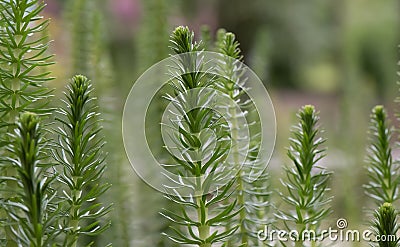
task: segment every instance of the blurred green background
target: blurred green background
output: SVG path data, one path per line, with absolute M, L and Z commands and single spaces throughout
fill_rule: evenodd
M 364 194 L 362 186 L 366 179 L 364 165 L 365 150 L 370 111 L 373 105 L 380 104 L 387 106 L 394 126 L 400 126 L 393 116 L 400 107 L 393 102 L 398 93 L 397 76 L 399 55 L 398 46 L 400 39 L 400 3 L 394 0 L 377 1 L 373 0 L 298 1 L 290 0 L 219 0 L 48 0 L 44 15 L 51 18 L 50 35 L 57 64 L 52 68 L 57 79 L 52 85 L 56 89 L 56 95 L 61 92 L 70 76 L 79 73 L 87 74 L 94 83 L 103 115 L 109 154 L 107 178 L 113 185 L 106 199 L 114 204 L 111 229 L 100 237 L 103 244 L 111 241 L 117 246 L 174 246 L 160 234 L 169 225 L 157 212 L 163 207 L 169 207 L 163 196 L 146 185 L 134 173 L 123 151 L 121 131 L 121 117 L 123 105 L 130 88 L 141 73 L 154 63 L 169 55 L 168 44 L 169 34 L 178 25 L 184 25 L 194 30 L 198 37 L 207 25 L 213 37 L 219 27 L 235 33 L 245 56 L 245 63 L 251 67 L 265 83 L 275 106 L 278 129 L 276 149 L 270 163 L 271 184 L 278 189 L 283 165 L 289 163 L 285 155 L 290 126 L 296 122 L 295 113 L 303 104 L 314 104 L 320 112 L 322 126 L 328 139 L 328 156 L 320 164 L 335 172 L 331 185 L 334 211 L 326 225 L 334 226 L 338 218 L 347 218 L 351 229 L 362 229 L 368 218 L 365 210 L 373 206 Z M 365 242 L 349 246 L 368 246 Z M 278 207 L 279 199 L 276 195 L 273 199 Z

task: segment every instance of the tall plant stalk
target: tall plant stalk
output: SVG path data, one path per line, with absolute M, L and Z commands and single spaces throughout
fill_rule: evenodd
M 93 0 L 68 0 L 69 4 L 66 10 L 69 10 L 67 14 L 68 22 L 71 23 L 70 31 L 71 39 L 72 74 L 84 74 L 92 78 L 94 77 L 94 69 L 96 65 L 93 62 L 94 55 L 93 53 L 96 46 L 101 40 L 96 40 L 94 37 L 95 17 L 97 12 L 99 11 L 97 6 Z
M 290 145 L 287 153 L 289 158 L 293 162 L 293 166 L 285 168 L 286 174 L 286 179 L 282 181 L 283 186 L 287 187 L 287 194 L 280 193 L 282 199 L 289 208 L 278 211 L 277 217 L 283 221 L 284 225 L 288 227 L 288 230 L 296 229 L 298 233 L 298 237 L 293 245 L 298 246 L 304 246 L 306 240 L 302 238 L 304 230 L 314 230 L 319 238 L 320 234 L 319 227 L 322 221 L 330 213 L 330 208 L 328 204 L 332 199 L 325 194 L 329 189 L 328 184 L 330 173 L 316 164 L 325 156 L 325 149 L 320 146 L 326 141 L 319 136 L 318 116 L 313 105 L 306 105 L 299 110 L 298 115 L 299 123 L 293 127 L 292 136 L 290 139 Z M 312 241 L 312 246 L 316 246 L 316 242 Z
M 235 212 L 236 201 L 231 203 L 222 210 L 218 210 L 218 204 L 229 196 L 229 192 L 232 188 L 234 181 L 229 182 L 210 194 L 207 193 L 211 185 L 220 183 L 217 168 L 223 164 L 229 150 L 228 130 L 220 120 L 221 116 L 219 116 L 207 107 L 202 107 L 213 95 L 199 95 L 199 92 L 207 92 L 204 88 L 212 88 L 216 82 L 213 78 L 202 71 L 203 65 L 202 55 L 198 53 L 187 53 L 201 51 L 199 44 L 194 41 L 194 33 L 183 27 L 177 27 L 171 36 L 171 49 L 181 57 L 176 59 L 177 70 L 170 85 L 174 92 L 173 96 L 166 97 L 178 110 L 183 115 L 177 121 L 171 118 L 170 127 L 178 140 L 177 147 L 183 157 L 173 157 L 177 163 L 175 173 L 181 177 L 194 177 L 193 184 L 187 184 L 191 189 L 189 195 L 181 195 L 173 192 L 167 196 L 172 201 L 180 205 L 180 214 L 167 211 L 162 213 L 179 227 L 171 227 L 173 233 L 166 235 L 173 241 L 180 244 L 189 244 L 204 247 L 211 247 L 226 240 L 237 230 L 236 226 L 223 231 L 217 228 L 224 224 L 239 212 Z M 208 143 L 210 139 L 200 141 L 206 129 L 212 129 L 216 136 L 214 153 L 207 162 L 196 158 L 191 151 L 204 150 L 202 143 Z M 200 106 L 187 112 L 189 102 L 194 101 Z M 182 181 L 174 181 L 178 184 L 182 184 Z
M 372 246 L 383 247 L 400 247 L 400 240 L 398 237 L 399 226 L 397 222 L 398 218 L 398 213 L 393 207 L 391 203 L 386 202 L 380 206 L 378 210 L 375 211 L 374 215 L 374 219 L 372 222 L 372 228 L 376 238 Z
M 134 38 L 137 54 L 135 66 L 137 74 L 142 73 L 151 66 L 168 57 L 169 49 L 169 35 L 170 25 L 168 22 L 168 14 L 172 6 L 163 0 L 141 0 L 140 2 L 144 15 L 143 14 L 140 22 L 139 29 Z M 159 193 L 147 193 L 149 189 L 148 185 L 141 180 L 134 181 L 133 190 L 136 195 L 134 199 L 135 210 L 131 210 L 132 219 L 130 220 L 135 226 L 135 236 L 133 236 L 133 244 L 138 247 L 146 247 L 151 244 L 153 246 L 172 246 L 171 242 L 159 233 L 168 229 L 169 221 L 159 214 L 160 207 L 173 211 L 175 205 Z M 151 105 L 147 112 L 146 121 L 146 139 L 153 154 L 160 160 L 165 160 L 170 158 L 163 146 L 162 138 L 160 134 L 160 127 L 159 123 L 162 115 L 162 110 L 165 102 L 162 98 L 163 93 L 159 92 L 159 97 L 155 96 Z
M 46 163 L 46 153 L 43 138 L 42 130 L 39 124 L 39 117 L 33 113 L 23 113 L 17 123 L 15 134 L 11 136 L 12 143 L 7 149 L 16 159 L 9 159 L 13 162 L 11 167 L 17 172 L 15 176 L 6 178 L 7 180 L 18 181 L 17 186 L 13 192 L 17 196 L 12 200 L 7 201 L 6 206 L 7 213 L 14 222 L 10 226 L 16 245 L 39 247 L 52 246 L 59 231 L 54 228 L 57 212 L 49 213 L 54 211 L 54 199 L 56 195 L 50 186 L 54 180 L 54 176 L 47 176 L 48 170 L 51 166 L 51 164 Z M 7 246 L 11 246 L 8 242 Z
M 227 246 L 236 246 L 238 241 L 243 246 L 258 246 L 258 240 L 255 234 L 257 230 L 256 226 L 267 224 L 266 215 L 262 212 L 266 212 L 269 204 L 268 199 L 270 194 L 267 184 L 267 173 L 263 170 L 264 166 L 257 156 L 260 151 L 260 143 L 257 138 L 261 136 L 259 122 L 260 121 L 254 121 L 246 127 L 253 129 L 247 139 L 243 136 L 239 136 L 239 129 L 247 126 L 239 126 L 238 119 L 239 115 L 245 114 L 249 123 L 250 121 L 248 114 L 254 113 L 255 109 L 250 100 L 243 102 L 243 98 L 244 90 L 250 90 L 245 85 L 246 78 L 242 78 L 245 72 L 241 62 L 243 58 L 239 47 L 239 43 L 235 38 L 233 33 L 220 32 L 222 36 L 217 42 L 218 52 L 222 54 L 219 64 L 218 71 L 221 76 L 218 89 L 227 94 L 235 104 L 230 105 L 229 114 L 229 120 L 232 129 L 231 135 L 233 158 L 233 163 L 229 165 L 237 168 L 238 173 L 236 177 L 236 190 L 233 195 L 237 200 L 238 207 L 240 210 L 239 217 L 233 218 L 228 227 L 236 225 L 240 226 L 238 233 L 238 238 L 233 238 L 227 242 Z M 240 150 L 240 143 L 244 140 L 250 140 L 250 152 Z M 245 163 L 240 165 L 241 157 L 245 157 Z M 239 112 L 235 105 L 240 105 L 241 111 Z
M 393 203 L 399 199 L 399 191 L 398 186 L 400 182 L 399 166 L 393 162 L 391 143 L 392 131 L 387 122 L 387 114 L 383 106 L 377 106 L 373 108 L 371 116 L 370 137 L 371 143 L 367 151 L 368 151 L 367 160 L 368 164 L 367 168 L 370 181 L 365 186 L 366 194 L 374 200 L 378 206 L 386 202 Z
M 52 55 L 47 55 L 48 44 L 46 35 L 43 35 L 47 28 L 49 22 L 40 15 L 45 5 L 43 1 L 35 0 L 2 0 L 0 3 L 0 17 L 1 21 L 4 25 L 0 29 L 0 99 L 0 128 L 2 133 L 7 132 L 12 133 L 16 126 L 15 122 L 20 113 L 26 111 L 35 112 L 39 114 L 48 113 L 47 99 L 51 96 L 49 90 L 45 86 L 46 82 L 52 79 L 46 69 L 52 64 L 51 59 Z M 14 190 L 17 186 L 15 180 L 7 180 L 7 184 L 0 185 L 4 187 L 1 193 L 1 197 L 6 202 L 10 200 L 17 200 L 16 195 L 8 192 Z M 3 148 L 10 143 L 9 135 L 1 135 L 0 139 L 0 156 L 7 157 L 13 154 L 7 151 Z M 16 175 L 8 160 L 2 160 L 2 164 L 1 175 L 10 177 Z M 5 236 L 7 242 L 7 246 L 16 246 L 9 228 L 5 227 L 6 231 Z M 5 215 L 4 208 L 0 207 L 0 217 L 4 219 Z M 5 223 L 10 220 L 5 219 Z
M 90 81 L 84 76 L 77 75 L 73 77 L 66 94 L 65 107 L 59 109 L 59 116 L 56 120 L 62 125 L 57 132 L 59 134 L 58 149 L 54 151 L 54 156 L 64 169 L 58 180 L 64 184 L 63 193 L 65 198 L 67 214 L 65 216 L 65 238 L 64 245 L 74 247 L 79 245 L 79 239 L 83 236 L 87 235 L 92 236 L 98 235 L 108 228 L 109 224 L 103 224 L 98 220 L 110 211 L 110 206 L 105 206 L 101 203 L 95 201 L 109 189 L 110 185 L 101 181 L 105 168 L 103 148 L 104 142 L 100 136 L 101 128 L 98 123 L 98 115 L 95 100 L 91 95 L 92 91 L 92 87 Z
M 13 0 L 11 1 L 1 1 L 1 17 L 8 24 L 5 28 L 1 30 L 0 55 L 0 73 L 1 77 L 0 94 L 2 98 L 0 105 L 3 119 L 1 127 L 7 126 L 12 129 L 20 112 L 25 111 L 29 111 L 39 113 L 45 113 L 50 110 L 45 106 L 50 95 L 44 84 L 53 78 L 49 77 L 50 72 L 43 72 L 43 68 L 52 64 L 51 59 L 53 55 L 45 55 L 48 48 L 47 37 L 43 35 L 48 25 L 48 20 L 44 20 L 40 15 L 45 5 L 42 1 L 36 0 Z

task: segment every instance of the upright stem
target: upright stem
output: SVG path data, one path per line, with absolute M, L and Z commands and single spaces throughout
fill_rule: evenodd
M 304 240 L 302 239 L 303 231 L 304 227 L 305 229 L 305 224 L 302 222 L 298 222 L 297 225 L 297 232 L 299 236 L 298 235 L 298 240 L 295 241 L 295 247 L 303 247 L 303 244 Z M 303 219 L 303 216 L 301 212 L 301 208 L 300 210 L 297 211 L 301 214 L 297 216 L 299 217 L 297 218 Z
M 77 247 L 78 238 L 79 222 L 79 214 L 80 208 L 77 202 L 81 197 L 82 193 L 82 190 L 78 188 L 77 190 L 71 191 L 72 195 L 73 195 L 71 209 L 70 208 L 70 213 L 72 218 L 70 223 L 71 231 L 70 235 L 68 236 L 69 240 L 68 242 L 71 243 L 71 247 Z M 73 179 L 75 186 L 77 183 L 78 177 L 75 176 Z
M 244 190 L 243 177 L 243 171 L 239 164 L 240 158 L 239 148 L 238 141 L 239 143 L 238 129 L 239 127 L 237 121 L 237 116 L 236 109 L 235 105 L 231 105 L 230 110 L 232 129 L 231 136 L 232 134 L 232 141 L 233 145 L 232 149 L 234 162 L 234 166 L 238 169 L 237 176 L 238 185 L 237 189 L 237 193 L 238 203 L 240 207 L 244 207 L 245 205 Z M 246 219 L 246 213 L 244 208 L 242 208 L 239 214 L 239 219 L 241 239 L 241 243 L 246 247 L 248 243 L 248 238 L 244 223 Z M 231 98 L 233 98 L 232 92 L 230 94 Z
M 8 121 L 9 125 L 8 130 L 9 133 L 13 133 L 15 128 L 15 123 L 19 113 L 17 109 L 20 105 L 19 98 L 19 91 L 21 87 L 21 81 L 17 76 L 16 72 L 18 65 L 14 63 L 13 68 L 13 73 L 15 76 L 15 78 L 11 80 L 11 87 L 10 87 L 13 92 L 15 96 L 15 101 L 10 97 L 8 104 L 12 109 L 10 112 Z M 13 234 L 10 228 L 6 226 L 7 247 L 17 247 L 18 245 L 13 239 Z M 6 186 L 12 191 L 16 189 L 17 185 L 15 181 L 7 180 Z M 16 177 L 16 170 L 11 167 L 5 170 L 7 176 L 12 177 Z M 8 195 L 5 197 L 11 199 L 14 195 Z M 9 154 L 7 151 L 6 153 L 8 156 Z
M 202 224 L 201 222 L 206 222 L 208 218 L 208 208 L 205 208 L 205 212 L 203 216 L 202 212 L 202 208 L 201 210 L 202 205 L 205 205 L 205 202 L 203 200 L 203 196 L 204 190 L 203 192 L 202 184 L 203 182 L 201 177 L 197 177 L 196 182 L 197 180 L 197 186 L 198 188 L 196 192 L 196 203 L 198 207 L 197 208 L 198 219 L 200 223 L 199 227 L 198 228 L 199 233 L 199 237 L 201 240 L 205 240 L 209 237 L 210 233 L 210 227 L 211 226 Z M 211 247 L 211 243 L 204 243 L 199 246 L 201 247 Z

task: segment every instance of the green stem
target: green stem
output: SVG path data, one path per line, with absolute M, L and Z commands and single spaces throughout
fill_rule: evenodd
M 198 218 L 199 222 L 206 222 L 208 218 L 208 208 L 205 208 L 205 212 L 203 216 L 202 214 L 202 210 L 201 209 L 202 205 L 205 205 L 205 202 L 203 200 L 203 194 L 202 181 L 201 177 L 196 178 L 198 188 L 196 192 L 196 196 L 197 210 Z M 202 240 L 206 240 L 210 235 L 210 226 L 201 224 L 198 227 L 199 234 L 199 238 Z M 199 246 L 201 247 L 211 247 L 211 243 L 204 243 Z
M 232 134 L 233 152 L 234 166 L 237 167 L 238 171 L 237 175 L 238 183 L 237 191 L 238 195 L 238 204 L 242 208 L 239 214 L 239 218 L 241 238 L 241 242 L 244 246 L 248 246 L 248 237 L 244 222 L 246 219 L 246 213 L 244 208 L 245 204 L 244 191 L 244 186 L 242 176 L 243 171 L 239 163 L 240 159 L 239 148 L 239 143 L 238 129 L 239 127 L 237 121 L 237 114 L 235 105 L 230 106 L 230 111 L 232 127 Z M 230 95 L 232 99 L 233 97 L 232 91 Z
M 17 78 L 16 78 L 11 81 L 11 90 L 14 92 L 16 101 L 14 103 L 12 99 L 9 100 L 8 105 L 12 107 L 12 109 L 10 112 L 8 121 L 9 125 L 8 130 L 9 133 L 13 133 L 15 128 L 15 123 L 19 113 L 17 110 L 20 104 L 19 99 L 19 91 L 21 87 L 21 81 Z M 6 232 L 7 245 L 5 246 L 10 247 L 17 247 L 18 245 L 13 239 L 13 234 L 10 228 L 11 227 L 6 227 L 5 234 Z M 8 180 L 6 184 L 7 188 L 11 189 L 10 190 L 10 191 L 14 191 L 18 186 L 17 185 L 14 181 Z M 16 170 L 11 167 L 7 169 L 6 168 L 5 174 L 6 172 L 6 176 L 13 177 L 17 176 L 16 175 Z M 12 200 L 13 194 L 9 194 L 5 197 Z M 16 67 L 19 65 L 15 64 L 14 63 L 13 70 L 14 75 L 15 73 Z M 7 152 L 7 156 L 11 155 Z
M 70 211 L 71 217 L 72 217 L 70 222 L 69 225 L 71 229 L 69 232 L 68 241 L 69 242 L 71 247 L 77 247 L 78 238 L 79 222 L 80 224 L 79 216 L 80 206 L 77 202 L 81 200 L 82 193 L 82 189 L 78 188 L 74 189 L 76 190 L 71 191 L 72 195 L 72 203 Z M 73 179 L 75 186 L 78 182 L 78 177 L 75 176 Z
M 305 224 L 302 222 L 298 222 L 297 225 L 298 240 L 295 241 L 295 247 L 303 247 L 303 238 L 302 240 L 303 229 L 305 228 Z M 300 215 L 297 215 L 299 216 L 297 217 L 302 219 L 303 218 L 300 211 Z

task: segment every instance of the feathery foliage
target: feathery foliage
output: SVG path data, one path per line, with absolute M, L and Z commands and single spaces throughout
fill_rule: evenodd
M 383 106 L 377 106 L 372 109 L 371 120 L 370 135 L 371 143 L 368 149 L 368 154 L 367 159 L 368 165 L 367 169 L 370 180 L 365 186 L 365 188 L 367 195 L 374 199 L 377 204 L 380 205 L 386 202 L 393 203 L 399 199 L 398 186 L 400 182 L 399 167 L 392 160 L 392 150 L 390 142 L 392 135 L 392 130 L 388 125 L 386 112 Z
M 225 230 L 219 228 L 237 214 L 235 200 L 223 209 L 219 208 L 219 203 L 227 199 L 234 184 L 234 180 L 218 186 L 218 190 L 214 191 L 209 194 L 208 189 L 213 185 L 218 185 L 223 175 L 219 170 L 223 164 L 229 150 L 229 127 L 222 121 L 220 116 L 205 105 L 213 97 L 212 93 L 200 94 L 208 91 L 203 88 L 211 88 L 215 83 L 214 77 L 202 72 L 203 62 L 201 53 L 187 53 L 200 51 L 201 44 L 194 42 L 194 34 L 186 27 L 177 27 L 171 36 L 171 49 L 177 54 L 182 55 L 177 59 L 173 79 L 169 85 L 174 91 L 174 96 L 169 95 L 165 96 L 176 108 L 181 114 L 181 118 L 171 119 L 169 123 L 175 137 L 178 151 L 183 157 L 174 157 L 176 164 L 174 172 L 182 179 L 174 182 L 178 185 L 186 187 L 190 190 L 189 195 L 181 195 L 171 188 L 165 187 L 168 193 L 167 197 L 181 208 L 179 213 L 164 211 L 165 216 L 178 226 L 171 227 L 173 233 L 166 235 L 173 241 L 180 244 L 190 244 L 202 247 L 210 247 L 217 243 L 223 242 L 237 230 L 237 226 Z M 211 143 L 216 144 L 212 156 L 205 160 L 207 146 Z M 207 129 L 212 130 L 215 135 L 215 141 L 209 138 L 213 138 L 203 133 Z M 193 101 L 198 107 L 187 111 Z M 185 177 L 194 177 L 194 181 L 186 181 Z
M 370 223 L 372 224 L 372 228 L 376 238 L 372 246 L 385 247 L 399 247 L 400 245 L 399 239 L 397 235 L 399 228 L 397 221 L 398 217 L 398 213 L 393 207 L 391 203 L 386 202 L 381 205 L 379 209 L 375 211 L 374 216 L 374 220 Z
M 69 86 L 66 95 L 65 107 L 59 109 L 59 117 L 55 119 L 62 125 L 57 131 L 59 135 L 58 149 L 54 151 L 54 157 L 61 164 L 63 171 L 60 175 L 59 180 L 64 185 L 63 192 L 65 198 L 67 212 L 65 216 L 66 231 L 65 246 L 78 246 L 80 236 L 87 235 L 97 235 L 105 231 L 110 224 L 102 224 L 98 219 L 110 212 L 110 206 L 104 206 L 100 203 L 91 203 L 96 200 L 109 189 L 110 185 L 101 181 L 105 169 L 103 148 L 104 142 L 100 136 L 101 128 L 98 123 L 98 115 L 94 99 L 91 95 L 92 91 L 92 87 L 90 81 L 83 75 L 74 76 Z M 91 220 L 89 225 L 86 220 Z M 89 190 L 84 190 L 89 187 Z
M 11 137 L 12 142 L 7 150 L 14 155 L 15 159 L 10 159 L 12 162 L 12 167 L 16 172 L 16 176 L 4 178 L 7 180 L 17 181 L 17 186 L 13 191 L 16 197 L 7 201 L 5 204 L 6 210 L 12 222 L 10 226 L 16 242 L 18 245 L 37 247 L 52 246 L 54 239 L 59 231 L 53 227 L 57 215 L 57 211 L 51 213 L 54 209 L 53 203 L 56 193 L 52 190 L 51 185 L 54 180 L 54 176 L 47 170 L 51 168 L 51 164 L 46 163 L 46 152 L 43 137 L 42 130 L 39 124 L 39 118 L 35 113 L 22 113 L 14 133 Z
M 289 206 L 288 210 L 279 210 L 277 217 L 282 220 L 285 225 L 290 230 L 295 228 L 298 232 L 299 236 L 294 246 L 303 246 L 305 242 L 302 238 L 304 230 L 312 230 L 316 232 L 317 236 L 321 234 L 319 228 L 320 222 L 330 213 L 330 207 L 327 205 L 332 199 L 326 195 L 329 190 L 328 184 L 330 173 L 316 164 L 325 156 L 325 149 L 320 146 L 326 141 L 318 135 L 320 132 L 318 124 L 319 118 L 315 110 L 314 106 L 306 105 L 298 112 L 299 123 L 293 127 L 291 140 L 287 154 L 294 166 L 285 168 L 286 174 L 286 179 L 281 182 L 287 189 L 287 194 L 280 193 L 282 200 Z
M 44 113 L 50 111 L 45 107 L 49 96 L 49 91 L 43 84 L 52 79 L 47 71 L 43 72 L 43 68 L 53 64 L 50 60 L 52 56 L 46 54 L 48 43 L 46 43 L 47 37 L 43 35 L 48 25 L 48 20 L 43 20 L 40 14 L 45 6 L 43 2 L 38 0 L 12 0 L 10 1 L 1 1 L 1 17 L 7 24 L 5 28 L 1 29 L 0 40 L 0 83 L 0 109 L 2 122 L 0 127 L 14 125 L 16 119 L 20 112 L 29 111 L 39 113 Z
M 236 180 L 236 190 L 232 197 L 237 199 L 240 212 L 238 216 L 232 219 L 228 227 L 238 225 L 240 226 L 237 236 L 239 238 L 232 238 L 227 242 L 227 246 L 236 246 L 238 241 L 243 246 L 258 246 L 258 239 L 255 233 L 257 232 L 257 226 L 268 224 L 265 213 L 269 206 L 268 199 L 270 194 L 267 182 L 268 174 L 264 171 L 262 161 L 257 159 L 257 155 L 260 150 L 260 144 L 259 139 L 261 130 L 259 125 L 259 121 L 255 121 L 245 126 L 239 126 L 237 119 L 239 115 L 243 115 L 247 116 L 251 114 L 258 116 L 253 105 L 251 100 L 243 101 L 244 90 L 252 90 L 245 87 L 246 78 L 242 78 L 245 71 L 241 62 L 243 58 L 239 47 L 239 43 L 235 38 L 233 33 L 220 32 L 222 36 L 217 44 L 218 52 L 222 54 L 217 70 L 221 76 L 217 84 L 217 88 L 228 95 L 232 99 L 235 104 L 240 106 L 240 113 L 234 104 L 230 106 L 228 120 L 231 124 L 231 131 L 232 149 L 234 161 L 228 166 L 237 167 L 238 172 Z M 250 150 L 240 150 L 239 142 L 247 140 L 252 140 Z M 245 127 L 252 128 L 249 137 L 239 136 L 238 130 Z M 241 157 L 245 157 L 245 164 L 240 164 Z
M 42 1 L 36 0 L 2 0 L 0 3 L 0 18 L 1 22 L 0 35 L 0 145 L 0 152 L 2 165 L 0 169 L 1 176 L 6 176 L 11 177 L 16 175 L 9 161 L 2 157 L 13 157 L 4 147 L 10 143 L 10 139 L 6 132 L 12 133 L 16 125 L 16 120 L 20 113 L 26 111 L 34 112 L 40 114 L 48 113 L 50 111 L 47 105 L 50 92 L 45 85 L 51 78 L 47 68 L 52 64 L 51 60 L 52 56 L 46 54 L 48 47 L 47 36 L 45 35 L 48 24 L 48 20 L 44 20 L 40 15 L 45 5 Z M 13 180 L 7 180 L 6 184 L 1 184 L 0 186 L 7 186 L 1 190 L 0 197 L 6 202 L 12 197 L 16 196 L 9 192 L 16 188 L 17 181 Z M 13 246 L 12 234 L 8 227 L 0 227 L 0 239 L 5 238 L 9 246 Z M 7 222 L 5 208 L 0 207 L 0 214 L 1 222 Z

